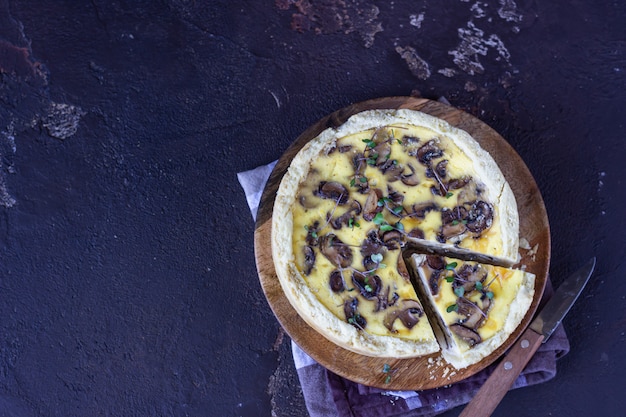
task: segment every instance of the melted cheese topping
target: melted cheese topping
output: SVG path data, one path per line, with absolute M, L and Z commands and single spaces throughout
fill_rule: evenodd
M 469 204 L 495 194 L 476 178 L 472 162 L 450 139 L 427 128 L 397 123 L 381 129 L 364 131 L 337 139 L 333 149 L 313 160 L 307 177 L 300 185 L 293 209 L 293 250 L 296 266 L 305 278 L 307 284 L 320 302 L 338 318 L 354 323 L 354 319 L 346 316 L 344 304 L 355 296 L 358 300 L 358 314 L 367 320 L 363 330 L 375 335 L 385 335 L 413 339 L 428 339 L 434 336 L 425 316 L 409 329 L 401 320 L 394 321 L 391 329 L 385 325 L 385 317 L 402 308 L 404 300 L 419 300 L 408 278 L 401 275 L 397 269 L 400 248 L 382 248 L 383 258 L 374 270 L 366 271 L 360 249 L 371 231 L 381 236 L 384 228 L 399 230 L 405 234 L 418 229 L 426 240 L 448 243 L 482 253 L 494 253 L 501 244 L 499 222 L 475 235 L 467 231 L 446 239 L 442 237 L 442 212 Z M 352 261 L 349 267 L 339 268 L 320 252 L 317 241 L 310 245 L 315 254 L 315 264 L 309 272 L 303 248 L 317 238 L 332 234 L 351 250 Z M 383 283 L 382 291 L 388 291 L 387 302 L 397 298 L 397 302 L 380 309 L 380 301 L 365 298 L 354 285 L 352 278 L 354 271 L 378 275 Z M 378 189 L 382 197 L 378 203 L 380 213 L 377 220 L 365 220 L 363 211 L 370 193 L 360 192 L 363 187 L 367 191 Z M 335 182 L 344 186 L 350 196 L 320 197 L 320 185 L 324 182 Z M 329 281 L 330 274 L 340 270 L 345 286 L 342 291 L 332 291 Z M 425 158 L 419 158 L 419 150 L 430 142 L 439 151 L 425 163 Z M 338 229 L 332 227 L 331 221 L 347 214 L 351 218 Z M 425 204 L 434 207 L 421 215 L 416 215 L 414 208 Z M 454 179 L 463 179 L 466 183 L 459 188 L 445 187 Z M 350 214 L 352 200 L 357 200 L 362 212 Z M 386 155 L 380 155 L 377 145 L 384 142 Z M 438 174 L 432 174 L 442 161 L 445 166 Z M 409 176 L 413 173 L 413 181 L 404 181 L 400 175 Z M 392 174 L 380 168 L 385 162 L 391 169 Z M 497 206 L 493 205 L 493 216 L 498 216 Z M 338 200 L 344 197 L 347 201 L 340 204 Z M 392 198 L 401 202 L 393 203 Z M 493 326 L 489 323 L 485 330 Z

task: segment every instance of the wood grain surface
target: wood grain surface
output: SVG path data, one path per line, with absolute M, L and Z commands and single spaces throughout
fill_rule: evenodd
M 265 296 L 276 317 L 289 336 L 308 354 L 319 363 L 335 373 L 350 380 L 370 386 L 394 390 L 419 390 L 439 387 L 460 381 L 478 372 L 499 358 L 510 347 L 529 324 L 536 310 L 546 285 L 550 256 L 550 232 L 546 210 L 539 190 L 530 172 L 515 150 L 495 131 L 478 119 L 460 110 L 441 103 L 425 99 L 406 97 L 386 97 L 358 103 L 339 110 L 325 117 L 302 133 L 282 155 L 269 178 L 262 196 L 256 222 L 254 240 L 257 269 Z M 536 274 L 536 285 L 534 298 L 530 308 L 519 327 L 502 346 L 478 363 L 458 371 L 442 359 L 439 353 L 421 357 L 406 359 L 368 357 L 343 349 L 323 337 L 302 320 L 284 295 L 275 271 L 271 251 L 271 220 L 275 195 L 281 180 L 294 156 L 306 143 L 328 127 L 337 127 L 352 115 L 365 110 L 376 109 L 396 109 L 400 108 L 418 110 L 445 120 L 452 125 L 468 132 L 491 154 L 502 170 L 516 197 L 520 218 L 520 237 L 525 238 L 532 248 L 538 245 L 535 255 L 520 248 L 521 262 L 528 271 Z M 393 371 L 391 380 L 386 381 L 388 375 L 382 371 L 387 364 Z

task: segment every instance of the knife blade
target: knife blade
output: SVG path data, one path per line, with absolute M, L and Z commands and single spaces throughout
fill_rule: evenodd
M 584 288 L 595 268 L 597 258 L 593 257 L 581 268 L 564 281 L 530 325 L 515 343 L 474 397 L 458 417 L 465 417 L 490 416 L 541 344 L 545 343 L 571 308 Z

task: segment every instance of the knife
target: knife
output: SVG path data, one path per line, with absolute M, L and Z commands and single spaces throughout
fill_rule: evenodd
M 458 417 L 467 417 L 490 416 L 513 383 L 542 343 L 545 343 L 570 309 L 582 291 L 589 279 L 595 267 L 596 259 L 595 256 L 584 266 L 563 282 L 541 311 L 512 347 L 464 410 Z

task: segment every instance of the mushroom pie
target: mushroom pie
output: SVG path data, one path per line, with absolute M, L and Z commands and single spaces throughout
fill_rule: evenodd
M 272 254 L 277 274 L 286 297 L 304 320 L 321 334 L 341 347 L 369 356 L 405 358 L 429 354 L 440 350 L 441 339 L 432 328 L 460 325 L 481 336 L 475 340 L 453 332 L 459 345 L 468 345 L 458 354 L 468 355 L 485 341 L 484 332 L 462 322 L 450 323 L 437 316 L 437 302 L 419 285 L 420 279 L 409 275 L 403 256 L 412 253 L 434 254 L 507 267 L 516 263 L 518 255 L 519 219 L 514 195 L 494 160 L 468 133 L 432 116 L 414 110 L 373 110 L 356 114 L 337 128 L 329 128 L 305 145 L 294 158 L 282 180 L 275 199 L 272 223 Z M 495 310 L 481 305 L 479 309 L 486 315 Z M 495 349 L 498 343 L 490 342 L 485 351 Z M 517 290 L 510 290 L 513 299 Z

